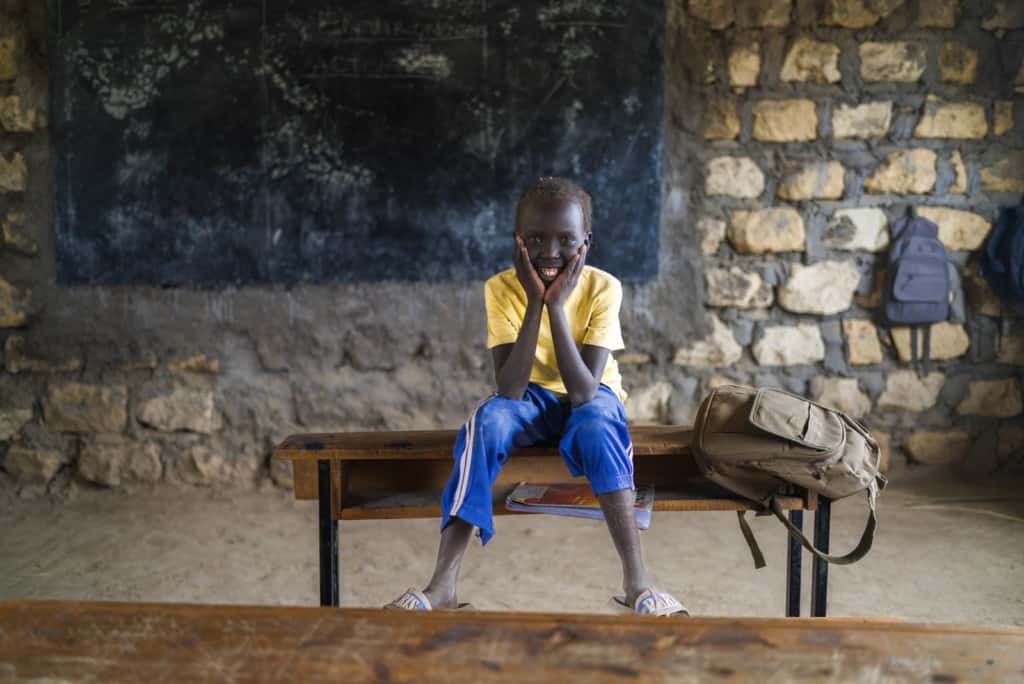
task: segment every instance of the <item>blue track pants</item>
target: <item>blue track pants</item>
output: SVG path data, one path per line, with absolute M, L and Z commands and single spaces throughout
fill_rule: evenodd
M 622 404 L 610 388 L 602 384 L 594 398 L 574 409 L 545 389 L 531 382 L 522 400 L 513 400 L 494 395 L 481 401 L 459 431 L 453 451 L 454 469 L 442 495 L 442 531 L 454 515 L 478 528 L 482 544 L 486 544 L 493 535 L 492 486 L 512 449 L 539 443 L 557 443 L 562 457 L 572 477 L 586 476 L 595 495 L 633 487 L 633 452 Z

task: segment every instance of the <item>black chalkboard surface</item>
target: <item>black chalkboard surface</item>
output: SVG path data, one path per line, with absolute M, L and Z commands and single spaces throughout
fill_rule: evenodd
M 577 179 L 594 197 L 596 246 L 588 262 L 631 281 L 656 275 L 660 192 L 664 0 L 562 0 L 517 2 L 434 0 L 51 0 L 52 126 L 56 162 L 58 283 L 65 284 L 145 284 L 204 287 L 222 284 L 403 280 L 426 281 L 480 279 L 510 265 L 515 201 L 522 187 L 537 175 L 566 175 Z

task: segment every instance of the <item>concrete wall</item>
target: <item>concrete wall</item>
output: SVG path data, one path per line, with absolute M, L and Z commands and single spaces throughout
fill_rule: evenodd
M 688 423 L 707 388 L 725 380 L 782 386 L 860 414 L 882 435 L 894 461 L 956 463 L 982 473 L 1020 464 L 1024 437 L 1020 382 L 1024 343 L 1013 319 L 996 350 L 997 308 L 974 273 L 972 257 L 998 208 L 1024 193 L 1024 29 L 1024 11 L 1014 2 L 783 0 L 669 0 L 660 273 L 656 283 L 627 288 L 622 316 L 628 350 L 619 355 L 635 421 Z M 205 291 L 143 287 L 57 287 L 54 267 L 52 149 L 46 124 L 47 50 L 45 3 L 5 0 L 0 2 L 0 196 L 4 239 L 0 253 L 0 331 L 4 363 L 0 383 L 0 482 L 29 495 L 86 483 L 125 487 L 137 482 L 221 483 L 289 482 L 290 473 L 268 462 L 273 443 L 296 431 L 455 427 L 491 385 L 480 284 L 259 287 Z M 886 228 L 909 204 L 934 217 L 969 290 L 966 319 L 934 329 L 935 372 L 922 382 L 906 369 L 906 331 L 886 331 L 873 324 Z

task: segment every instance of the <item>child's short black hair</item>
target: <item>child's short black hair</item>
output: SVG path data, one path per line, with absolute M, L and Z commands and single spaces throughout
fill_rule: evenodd
M 591 197 L 586 191 L 571 179 L 560 177 L 542 176 L 529 184 L 520 196 L 516 208 L 515 225 L 518 230 L 522 207 L 532 200 L 560 200 L 573 201 L 579 205 L 583 215 L 583 233 L 589 232 L 591 227 L 592 207 Z

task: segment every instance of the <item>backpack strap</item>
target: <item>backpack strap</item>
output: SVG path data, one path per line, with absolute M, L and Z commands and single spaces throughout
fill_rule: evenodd
M 839 565 L 851 564 L 863 558 L 871 548 L 877 523 L 875 508 L 878 489 L 878 483 L 873 480 L 867 489 L 869 508 L 869 516 L 860 540 L 853 550 L 842 556 L 826 554 L 816 548 L 810 540 L 795 526 L 788 519 L 774 495 L 769 502 L 770 511 L 786 526 L 788 533 L 813 555 L 827 562 Z M 741 531 L 751 551 L 756 568 L 764 567 L 766 563 L 762 553 L 744 516 L 746 511 L 737 511 Z
M 866 555 L 872 546 L 874 534 L 877 524 L 875 508 L 876 507 L 877 485 L 873 480 L 867 489 L 869 508 L 869 516 L 861 538 L 855 548 L 846 555 L 840 556 L 826 554 L 817 549 L 786 517 L 774 496 L 771 500 L 771 509 L 778 519 L 783 522 L 792 537 L 800 541 L 803 546 L 815 556 L 827 562 L 840 565 L 850 564 L 859 560 Z
M 741 532 L 751 552 L 756 570 L 765 567 L 766 563 L 755 537 L 745 517 L 746 510 L 739 510 L 737 514 Z

